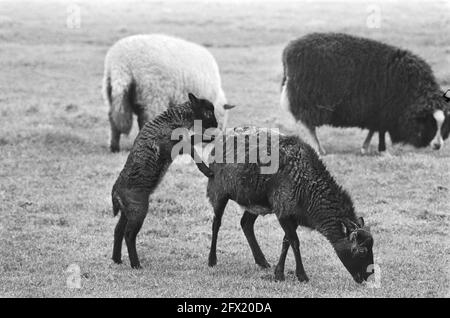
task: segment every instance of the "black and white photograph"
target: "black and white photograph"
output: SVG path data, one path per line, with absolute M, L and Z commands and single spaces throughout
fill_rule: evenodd
M 0 0 L 0 298 L 170 298 L 166 312 L 202 314 L 245 312 L 277 313 L 276 301 L 309 298 L 450 298 L 450 89 L 450 0 L 441 0 L 99 0 Z

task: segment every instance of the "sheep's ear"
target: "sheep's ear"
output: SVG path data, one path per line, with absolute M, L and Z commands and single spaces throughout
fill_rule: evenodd
M 234 108 L 235 106 L 236 105 L 224 104 L 223 106 L 224 110 L 229 110 Z
M 202 103 L 200 103 L 200 101 L 194 94 L 190 93 L 188 94 L 189 98 L 191 107 L 196 117 L 201 117 L 202 115 Z
M 364 223 L 365 225 L 363 217 L 360 217 L 357 219 L 357 223 L 361 228 L 364 227 Z
M 450 101 L 450 89 L 448 89 L 444 94 L 443 96 L 447 103 L 448 102 Z
M 193 94 L 192 93 L 188 93 L 188 97 L 190 101 L 190 102 L 194 104 L 198 102 L 198 98 Z

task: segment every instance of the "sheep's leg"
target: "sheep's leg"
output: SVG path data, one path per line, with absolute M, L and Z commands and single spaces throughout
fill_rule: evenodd
M 136 269 L 141 268 L 136 248 L 136 237 L 142 226 L 144 219 L 129 219 L 126 225 L 125 230 L 125 239 L 127 246 L 130 261 L 131 267 Z
M 306 125 L 307 128 L 315 144 L 315 148 L 316 148 L 320 155 L 326 155 L 326 151 L 324 149 L 321 145 L 316 132 L 316 127 L 314 126 Z
M 114 235 L 114 242 L 113 253 L 112 258 L 115 263 L 120 264 L 122 263 L 121 256 L 122 244 L 124 236 L 126 224 L 127 224 L 127 219 L 124 213 L 121 212 L 121 214 L 118 222 L 115 228 Z
M 372 138 L 375 132 L 374 130 L 369 130 L 369 132 L 362 146 L 361 150 L 361 154 L 363 154 L 363 155 L 368 153 L 369 146 Z
M 208 264 L 211 267 L 215 266 L 217 263 L 216 247 L 217 243 L 218 232 L 221 225 L 221 221 L 224 211 L 226 205 L 228 200 L 220 200 L 215 204 L 214 209 L 214 216 L 212 228 L 212 238 Z
M 121 133 L 127 134 L 130 132 L 132 125 L 132 111 L 129 100 L 129 93 L 128 87 L 117 87 L 113 91 L 110 98 L 111 100 L 109 115 L 109 119 L 111 127 L 111 139 L 110 148 L 112 152 L 117 152 L 120 150 L 120 146 L 119 142 Z
M 247 212 L 249 211 L 245 211 L 241 219 L 241 226 L 249 244 L 256 263 L 263 268 L 269 268 L 270 266 L 265 257 L 259 246 L 255 236 L 254 229 L 254 224 L 258 216 L 258 215 Z
M 294 253 L 296 264 L 296 276 L 300 282 L 305 282 L 310 281 L 306 274 L 303 266 L 300 251 L 299 244 L 299 240 L 296 232 L 297 224 L 294 218 L 280 218 L 279 221 L 286 235 L 290 245 L 292 248 Z
M 111 117 L 111 113 L 109 116 L 111 130 L 110 143 L 110 151 L 113 152 L 119 152 L 120 150 L 120 137 L 121 133 L 114 123 Z
M 379 143 L 378 148 L 379 152 L 383 152 L 386 151 L 385 135 L 386 131 L 379 131 Z
M 280 281 L 284 281 L 285 279 L 284 272 L 286 256 L 290 245 L 286 235 L 283 237 L 282 248 L 279 260 L 276 266 L 274 276 L 275 274 L 275 280 Z
M 149 122 L 149 116 L 145 109 L 145 107 L 137 106 L 137 107 L 139 110 L 137 115 L 137 119 L 139 128 L 140 131 L 148 120 Z

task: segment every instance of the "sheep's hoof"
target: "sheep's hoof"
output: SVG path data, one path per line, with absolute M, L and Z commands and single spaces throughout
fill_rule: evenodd
M 117 264 L 122 264 L 122 262 L 121 258 L 112 258 L 113 262 Z
M 361 148 L 360 152 L 362 156 L 363 155 L 367 155 L 368 153 L 368 149 L 364 148 Z
M 110 151 L 113 153 L 115 153 L 120 151 L 120 147 L 116 145 L 111 145 L 110 147 Z
M 134 269 L 142 269 L 141 265 L 139 264 L 135 264 L 130 266 Z
M 390 158 L 394 156 L 389 152 L 385 150 L 383 151 L 379 151 L 379 154 L 381 157 Z
M 300 283 L 301 282 L 305 282 L 305 283 L 309 281 L 309 279 L 306 274 L 307 273 L 302 273 L 304 274 L 298 274 L 297 277 Z

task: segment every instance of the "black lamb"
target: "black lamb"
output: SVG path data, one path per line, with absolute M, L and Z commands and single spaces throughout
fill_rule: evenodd
M 422 59 L 409 51 L 369 39 L 338 33 L 313 33 L 290 42 L 283 51 L 282 59 L 284 71 L 282 83 L 281 107 L 290 111 L 296 120 L 302 122 L 309 131 L 320 153 L 325 154 L 316 134 L 316 127 L 324 125 L 339 127 L 357 127 L 370 130 L 362 146 L 362 153 L 366 153 L 374 132 L 379 132 L 379 151 L 386 151 L 385 135 L 388 131 L 393 143 L 406 143 L 418 147 L 425 147 L 429 145 L 436 150 L 441 148 L 450 131 L 450 105 L 443 96 L 443 92 L 437 83 L 430 66 Z
M 214 211 L 211 248 L 209 258 L 209 266 L 213 266 L 217 263 L 216 250 L 217 238 L 222 216 L 229 199 L 238 203 L 245 210 L 240 222 L 257 264 L 263 267 L 270 267 L 256 240 L 254 232 L 254 224 L 258 215 L 275 213 L 285 233 L 280 258 L 275 270 L 275 279 L 284 281 L 284 263 L 289 246 L 293 247 L 296 263 L 296 275 L 299 281 L 308 281 L 302 262 L 296 229 L 299 225 L 317 230 L 327 238 L 333 246 L 338 256 L 356 282 L 361 283 L 373 273 L 373 239 L 361 216 L 357 218 L 350 196 L 335 181 L 319 158 L 314 149 L 295 136 L 269 135 L 268 143 L 273 142 L 274 136 L 278 136 L 279 156 L 273 156 L 270 160 L 278 160 L 278 170 L 271 174 L 261 174 L 261 168 L 268 163 L 249 162 L 251 150 L 255 148 L 248 137 L 252 135 L 260 142 L 261 129 L 235 129 L 234 133 L 215 139 L 215 147 L 211 155 L 209 169 L 212 176 L 208 179 L 207 194 Z M 245 140 L 245 162 L 237 163 L 234 156 L 234 162 L 226 162 L 226 158 L 217 161 L 219 147 L 224 147 L 220 154 L 229 152 L 231 147 L 236 152 L 241 140 Z M 234 145 L 227 148 L 227 144 Z
M 194 126 L 194 120 L 202 120 L 202 136 L 205 129 L 216 128 L 218 124 L 214 112 L 214 105 L 207 100 L 197 98 L 189 93 L 189 102 L 171 107 L 153 120 L 146 123 L 140 131 L 135 141 L 124 167 L 112 189 L 113 214 L 117 215 L 120 209 L 121 214 L 114 233 L 114 244 L 112 260 L 116 263 L 121 263 L 121 257 L 122 241 L 125 236 L 131 267 L 141 268 L 136 249 L 136 237 L 142 225 L 147 214 L 149 203 L 149 197 L 156 188 L 173 160 L 172 156 L 173 148 L 181 140 L 172 140 L 172 132 L 179 127 L 189 130 Z M 197 164 L 203 173 L 208 173 L 202 168 L 203 164 L 200 160 Z M 196 139 L 191 138 L 191 143 Z M 204 141 L 202 137 L 199 141 Z

